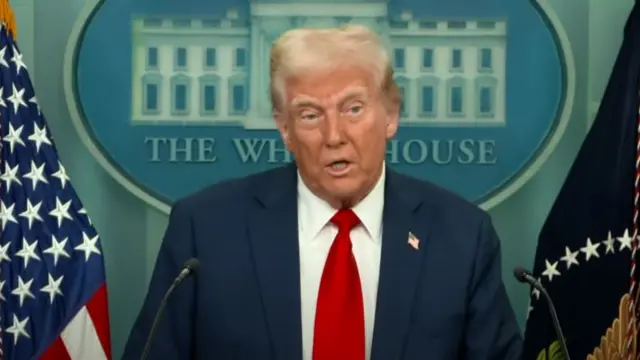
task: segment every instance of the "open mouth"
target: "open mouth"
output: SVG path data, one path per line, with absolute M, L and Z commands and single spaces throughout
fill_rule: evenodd
M 329 173 L 334 176 L 342 176 L 347 174 L 352 166 L 350 162 L 345 160 L 340 160 L 330 163 L 330 164 L 327 168 Z

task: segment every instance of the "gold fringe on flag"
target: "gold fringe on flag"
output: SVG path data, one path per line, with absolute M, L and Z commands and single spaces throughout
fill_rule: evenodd
M 14 40 L 17 40 L 17 29 L 14 14 L 9 3 L 9 0 L 0 0 L 0 23 L 3 23 L 5 27 L 7 32 L 12 36 Z

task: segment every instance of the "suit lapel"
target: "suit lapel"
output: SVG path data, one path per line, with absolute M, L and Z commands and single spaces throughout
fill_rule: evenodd
M 277 360 L 298 360 L 302 358 L 299 254 L 297 216 L 297 194 L 296 190 L 297 178 L 295 165 L 290 165 L 274 174 L 263 183 L 257 185 L 255 200 L 249 220 L 249 233 L 269 334 Z
M 385 189 L 385 202 L 383 214 L 383 234 L 381 255 L 380 272 L 371 360 L 400 359 L 403 344 L 409 325 L 411 312 L 420 271 L 423 249 L 427 240 L 426 225 L 415 217 L 422 202 L 421 194 L 412 192 L 411 183 L 388 169 Z M 417 249 L 409 243 L 410 232 L 418 239 Z

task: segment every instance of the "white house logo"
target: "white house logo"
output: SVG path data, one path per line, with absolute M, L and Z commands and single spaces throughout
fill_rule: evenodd
M 268 93 L 268 56 L 270 44 L 285 30 L 295 27 L 335 26 L 347 23 L 367 24 L 388 39 L 396 75 L 404 96 L 399 134 L 389 143 L 387 162 L 396 170 L 433 181 L 489 208 L 520 187 L 544 161 L 563 131 L 571 110 L 574 88 L 572 59 L 564 32 L 547 5 L 521 0 L 393 0 L 214 0 L 112 0 L 106 1 L 92 0 L 76 25 L 66 53 L 65 84 L 67 100 L 75 122 L 91 151 L 116 179 L 147 202 L 166 211 L 173 201 L 206 185 L 277 166 L 292 160 L 274 128 Z

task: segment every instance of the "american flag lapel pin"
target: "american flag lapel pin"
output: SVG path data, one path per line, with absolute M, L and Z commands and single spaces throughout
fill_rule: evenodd
M 416 250 L 420 249 L 419 248 L 419 244 L 420 240 L 411 232 L 409 232 L 408 237 L 408 244 L 413 248 Z

